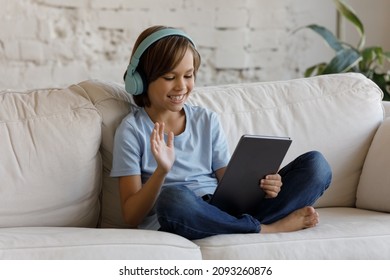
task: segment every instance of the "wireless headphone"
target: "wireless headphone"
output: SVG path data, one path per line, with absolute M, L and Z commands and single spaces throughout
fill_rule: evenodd
M 143 79 L 141 74 L 136 69 L 138 65 L 141 56 L 152 44 L 165 37 L 175 35 L 184 37 L 189 40 L 195 48 L 195 44 L 191 38 L 181 30 L 177 29 L 170 28 L 166 28 L 155 32 L 150 35 L 143 40 L 139 45 L 133 55 L 131 59 L 127 69 L 127 73 L 125 79 L 125 88 L 127 92 L 133 95 L 139 95 L 143 93 L 146 86 Z

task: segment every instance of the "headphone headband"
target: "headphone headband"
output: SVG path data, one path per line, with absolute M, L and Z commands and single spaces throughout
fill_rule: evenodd
M 138 95 L 142 93 L 144 87 L 142 78 L 136 70 L 139 63 L 140 58 L 145 51 L 154 43 L 159 40 L 165 37 L 174 35 L 176 36 L 180 36 L 184 37 L 189 40 L 192 45 L 196 47 L 192 39 L 185 33 L 181 30 L 172 28 L 166 28 L 155 32 L 145 38 L 139 45 L 135 51 L 132 57 L 128 66 L 125 81 L 125 88 L 127 92 L 134 95 Z

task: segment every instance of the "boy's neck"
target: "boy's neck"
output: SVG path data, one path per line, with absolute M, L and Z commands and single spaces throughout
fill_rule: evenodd
M 160 123 L 164 122 L 165 124 L 165 133 L 170 132 L 168 131 L 173 131 L 175 136 L 180 134 L 185 131 L 186 118 L 184 108 L 181 111 L 177 112 L 166 111 L 165 113 L 161 113 L 156 112 L 152 109 L 145 106 L 145 110 L 149 117 L 153 123 L 159 122 Z

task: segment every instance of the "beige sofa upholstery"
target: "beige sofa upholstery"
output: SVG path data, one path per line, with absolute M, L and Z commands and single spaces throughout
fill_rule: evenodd
M 113 138 L 117 126 L 123 117 L 130 112 L 132 100 L 125 92 L 122 85 L 101 81 L 91 80 L 60 89 L 45 89 L 22 92 L 2 91 L 0 97 L 0 259 L 390 259 L 390 174 L 387 170 L 390 162 L 390 117 L 389 103 L 382 101 L 382 93 L 374 83 L 359 74 L 338 74 L 297 80 L 195 88 L 189 103 L 210 108 L 219 114 L 232 150 L 242 133 L 274 135 L 289 135 L 294 141 L 283 164 L 305 151 L 320 150 L 330 162 L 333 172 L 333 180 L 330 188 L 316 204 L 320 217 L 320 223 L 317 227 L 291 233 L 265 234 L 242 234 L 222 235 L 191 241 L 176 235 L 162 232 L 128 229 L 121 216 L 117 179 L 109 177 L 111 167 Z

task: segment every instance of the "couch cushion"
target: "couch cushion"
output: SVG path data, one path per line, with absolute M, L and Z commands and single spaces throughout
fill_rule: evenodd
M 364 164 L 360 180 L 358 185 L 356 207 L 373 210 L 390 212 L 390 174 L 388 165 L 390 157 L 390 118 L 387 118 L 379 128 L 371 145 Z
M 290 259 L 299 260 L 343 260 L 350 259 L 371 260 L 375 259 L 388 260 L 390 256 L 390 214 L 352 208 L 324 208 L 318 210 L 320 217 L 320 223 L 316 227 L 289 233 L 263 234 L 238 234 L 214 236 L 195 241 L 201 248 L 203 259 L 231 259 L 276 260 Z
M 79 84 L 86 92 L 93 103 L 102 116 L 102 135 L 101 152 L 103 160 L 103 173 L 102 200 L 102 209 L 100 223 L 100 227 L 107 228 L 128 228 L 128 225 L 124 222 L 121 210 L 118 179 L 110 177 L 112 165 L 112 155 L 114 136 L 117 127 L 125 116 L 130 112 L 132 100 L 129 94 L 125 92 L 123 85 L 104 81 L 92 80 L 88 80 Z
M 244 133 L 283 136 L 290 136 L 293 142 L 283 164 L 287 163 L 300 154 L 310 150 L 320 150 L 328 160 L 333 170 L 333 182 L 323 197 L 317 202 L 316 206 L 354 206 L 356 199 L 356 190 L 365 157 L 374 135 L 383 118 L 382 93 L 375 83 L 360 74 L 350 74 L 328 75 L 294 80 L 197 88 L 189 100 L 189 103 L 207 107 L 219 113 L 221 121 L 227 135 L 232 150 L 240 137 Z
M 199 247 L 190 241 L 177 235 L 162 232 L 142 230 L 104 229 L 79 228 L 37 227 L 31 227 L 29 228 L 8 228 L 0 229 L 0 259 L 35 260 L 39 259 L 44 260 L 52 259 L 57 260 L 120 260 L 130 259 L 134 260 L 181 259 L 201 259 L 201 253 Z
M 96 226 L 99 212 L 99 197 L 101 181 L 101 160 L 99 152 L 101 129 L 101 119 L 98 113 L 81 88 L 76 85 L 65 89 L 50 89 L 34 90 L 22 93 L 8 91 L 0 93 L 0 206 L 0 227 L 39 226 Z
M 385 113 L 385 117 L 390 117 L 390 101 L 385 101 L 381 102 L 383 103 Z

